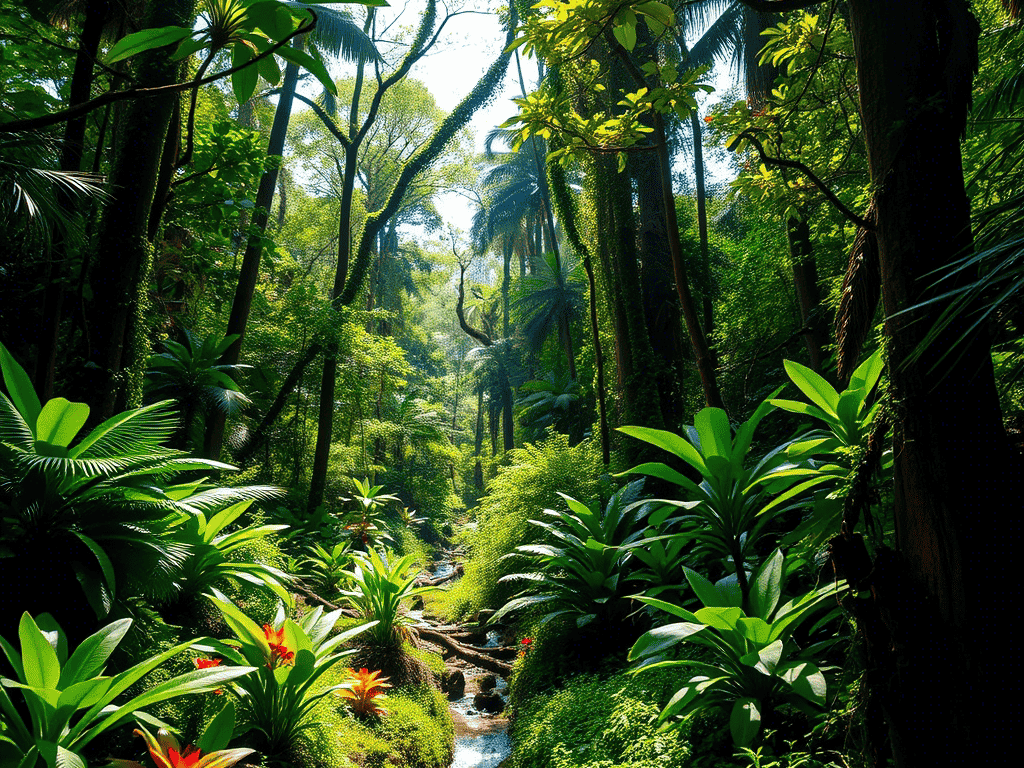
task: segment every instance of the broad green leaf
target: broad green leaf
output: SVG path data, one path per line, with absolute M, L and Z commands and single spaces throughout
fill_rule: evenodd
M 191 30 L 185 27 L 172 26 L 148 29 L 127 35 L 116 43 L 109 51 L 105 63 L 109 65 L 146 51 L 160 48 L 177 43 L 191 35 Z
M 280 81 L 281 75 L 281 71 L 275 57 L 271 55 L 261 58 L 258 62 L 259 75 L 263 77 L 267 82 L 273 85 L 277 85 Z
M 628 659 L 632 660 L 660 653 L 709 628 L 703 623 L 680 622 L 667 625 L 653 629 L 641 636 L 631 648 Z
M 184 59 L 205 48 L 207 44 L 205 40 L 189 38 L 182 41 L 171 58 L 172 62 Z
M 711 457 L 720 457 L 731 463 L 732 453 L 732 436 L 728 418 L 724 410 L 707 406 L 695 415 L 694 424 L 700 438 L 701 450 L 708 464 Z
M 671 432 L 644 427 L 625 426 L 616 429 L 622 433 L 661 448 L 685 461 L 706 476 L 707 470 L 703 458 L 696 448 L 683 438 Z
M 778 669 L 777 674 L 791 686 L 794 691 L 807 700 L 819 706 L 824 706 L 827 687 L 824 676 L 814 664 L 809 662 L 799 662 Z
M 785 360 L 784 365 L 786 371 L 792 381 L 810 400 L 827 414 L 835 416 L 839 396 L 835 389 L 818 374 L 809 368 L 793 361 Z
M 282 41 L 290 35 L 294 28 L 292 17 L 285 6 L 275 0 L 271 0 L 267 2 L 260 2 L 254 3 L 247 8 L 247 14 L 266 35 L 276 41 Z
M 287 61 L 294 63 L 312 73 L 321 83 L 328 90 L 333 94 L 337 95 L 337 89 L 329 73 L 323 63 L 301 50 L 290 46 L 284 46 L 276 51 L 276 54 Z
M 635 23 L 621 23 L 614 26 L 612 30 L 614 36 L 621 46 L 628 51 L 632 51 L 636 43 L 636 32 Z
M 749 595 L 750 609 L 750 615 L 769 620 L 778 604 L 781 593 L 784 557 L 781 551 L 777 549 L 760 567 L 753 578 L 753 587 Z
M 876 351 L 862 363 L 857 368 L 851 376 L 848 389 L 858 389 L 863 390 L 865 398 L 870 395 L 882 373 L 885 364 L 881 348 Z
M 742 610 L 737 607 L 706 607 L 694 612 L 698 620 L 716 629 L 728 631 L 736 629 L 737 622 L 742 615 Z
M 243 104 L 251 98 L 258 82 L 259 71 L 257 66 L 245 66 L 253 59 L 253 51 L 246 43 L 238 42 L 232 48 L 232 67 L 244 67 L 232 75 L 232 89 L 239 104 Z
M 48 641 L 31 616 L 26 611 L 22 616 L 19 626 L 19 635 L 25 682 L 29 686 L 45 689 L 55 689 L 60 679 L 60 667 L 55 650 Z
M 772 627 L 767 622 L 760 618 L 754 617 L 740 617 L 737 621 L 737 629 L 743 637 L 755 644 L 761 644 L 768 643 L 771 638 L 771 631 Z
M 235 711 L 233 703 L 229 700 L 222 710 L 209 723 L 195 746 L 203 753 L 215 752 L 226 748 L 234 732 L 235 718 Z
M 717 585 L 712 583 L 700 574 L 684 566 L 684 574 L 694 592 L 705 607 L 740 607 L 741 601 L 738 590 L 722 589 Z
M 42 406 L 35 392 L 28 374 L 17 362 L 4 346 L 0 343 L 0 366 L 5 384 L 11 400 L 23 418 L 30 428 L 36 424 Z
M 804 415 L 830 423 L 834 423 L 835 419 L 829 416 L 818 407 L 801 401 L 796 401 L 776 398 L 769 401 L 772 405 L 788 412 L 800 415 Z
M 736 700 L 733 707 L 730 718 L 730 730 L 734 743 L 739 747 L 745 747 L 752 743 L 761 728 L 761 702 L 755 698 L 744 697 Z
M 61 692 L 57 702 L 57 708 L 68 707 L 75 710 L 93 706 L 105 694 L 111 683 L 111 678 L 93 678 L 88 680 L 75 683 Z
M 678 606 L 659 599 L 643 596 L 637 596 L 636 599 L 644 603 L 652 606 L 672 615 L 690 622 L 695 622 L 699 623 L 699 619 L 692 613 Z

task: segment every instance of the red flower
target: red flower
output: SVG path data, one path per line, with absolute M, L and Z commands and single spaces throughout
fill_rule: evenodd
M 526 637 L 528 638 L 521 639 L 520 644 L 524 646 L 530 646 L 533 642 L 532 638 Z
M 271 668 L 281 665 L 287 665 L 293 663 L 294 657 L 294 652 L 290 651 L 284 644 L 284 627 L 277 630 L 272 629 L 269 624 L 264 624 L 263 629 L 271 652 L 271 656 L 267 666 Z
M 218 658 L 210 658 L 212 659 L 198 657 L 194 659 L 194 664 L 198 670 L 221 666 L 222 659 Z M 218 689 L 214 691 L 214 695 L 220 695 L 223 693 L 223 689 Z
M 216 751 L 204 755 L 194 747 L 188 746 L 182 749 L 177 739 L 166 730 L 160 729 L 154 738 L 146 729 L 141 727 L 135 730 L 135 734 L 144 738 L 147 748 L 154 763 L 159 768 L 194 768 L 207 767 L 230 768 L 246 757 L 253 754 L 254 750 L 247 748 Z M 129 760 L 115 760 L 110 763 L 110 768 L 143 768 L 138 762 Z
M 704 118 L 704 122 L 706 123 L 710 123 L 714 120 L 712 115 L 709 115 Z

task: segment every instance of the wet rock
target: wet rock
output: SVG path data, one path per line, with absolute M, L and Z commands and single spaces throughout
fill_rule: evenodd
M 501 713 L 504 709 L 505 703 L 501 696 L 494 690 L 489 692 L 482 692 L 478 693 L 474 696 L 473 703 L 476 708 L 481 711 L 494 714 Z
M 465 693 L 466 682 L 464 674 L 461 670 L 456 670 L 446 669 L 441 678 L 440 684 L 442 692 L 446 694 L 449 700 L 454 701 L 462 698 Z
M 488 674 L 481 677 L 478 683 L 480 691 L 485 693 L 494 690 L 497 684 L 497 679 L 495 675 L 491 674 Z

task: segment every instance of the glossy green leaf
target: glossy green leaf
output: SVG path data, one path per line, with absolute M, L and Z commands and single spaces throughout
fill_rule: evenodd
M 644 427 L 624 426 L 617 430 L 627 435 L 664 449 L 683 460 L 706 475 L 706 467 L 702 456 L 693 445 L 680 436 L 668 431 Z
M 146 51 L 160 48 L 177 43 L 191 35 L 191 29 L 177 26 L 168 26 L 159 28 L 147 29 L 127 35 L 112 46 L 107 55 L 105 63 L 109 65 Z
M 235 708 L 230 699 L 224 707 L 207 726 L 195 746 L 203 753 L 215 752 L 226 748 L 234 732 L 235 720 Z
M 60 687 L 66 687 L 74 683 L 86 680 L 100 673 L 107 660 L 132 625 L 132 619 L 122 619 L 107 625 L 81 642 L 72 654 L 63 668 L 60 680 Z
M 337 89 L 324 64 L 304 51 L 290 46 L 284 46 L 276 51 L 280 57 L 305 69 L 314 75 L 327 90 L 336 95 Z
M 27 373 L 17 362 L 4 346 L 0 343 L 0 367 L 7 390 L 11 400 L 27 424 L 32 428 L 36 423 L 42 407 Z
M 809 662 L 800 662 L 778 669 L 779 676 L 789 684 L 793 690 L 805 699 L 819 706 L 824 706 L 827 687 L 824 676 L 820 671 L 817 666 Z
M 761 729 L 761 702 L 757 699 L 746 697 L 735 701 L 730 717 L 730 730 L 734 743 L 741 748 L 750 745 Z
M 239 104 L 243 104 L 251 98 L 255 90 L 258 81 L 259 73 L 257 66 L 244 66 L 252 60 L 254 54 L 251 48 L 244 43 L 236 43 L 232 48 L 232 67 L 244 67 L 232 74 L 232 89 Z
M 785 360 L 784 365 L 787 374 L 800 391 L 827 414 L 835 416 L 839 396 L 835 389 L 818 374 L 809 368 L 793 361 Z
M 51 645 L 28 612 L 24 612 L 19 624 L 19 635 L 25 683 L 35 688 L 55 689 L 60 679 L 60 668 L 55 649 Z
M 681 622 L 654 628 L 640 637 L 634 644 L 629 653 L 629 659 L 632 660 L 660 653 L 706 630 L 708 627 L 702 623 Z

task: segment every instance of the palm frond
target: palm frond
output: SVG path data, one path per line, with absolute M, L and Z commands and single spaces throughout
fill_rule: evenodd
M 733 1 L 707 28 L 703 35 L 690 45 L 688 63 L 692 66 L 710 66 L 716 61 L 724 62 L 730 61 L 735 51 L 743 46 L 742 27 L 743 7 L 738 3 Z
M 19 411 L 9 399 L 4 394 L 0 392 L 0 442 L 6 442 L 25 450 L 31 450 L 34 443 L 34 438 L 32 430 Z
M 94 459 L 133 455 L 147 455 L 163 452 L 181 454 L 161 447 L 172 435 L 176 427 L 176 418 L 173 401 L 163 401 L 154 404 L 115 415 L 94 429 L 78 444 L 71 449 L 71 456 L 75 458 Z
M 308 40 L 319 49 L 330 53 L 331 55 L 353 61 L 361 59 L 368 61 L 376 61 L 380 59 L 380 55 L 372 41 L 353 20 L 349 11 L 335 9 L 322 5 L 288 1 L 282 4 L 292 8 L 308 9 L 315 12 L 317 19 L 315 28 L 309 35 Z
M 230 487 L 217 487 L 205 489 L 182 500 L 179 505 L 191 512 L 207 515 L 214 513 L 234 504 L 245 501 L 265 501 L 282 498 L 284 494 L 283 489 L 273 486 L 254 485 L 234 488 Z

